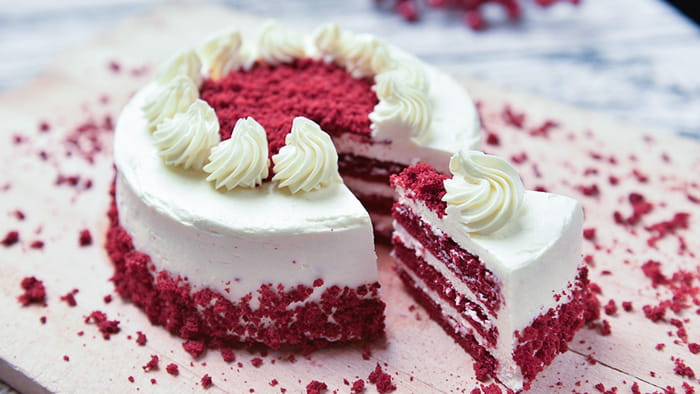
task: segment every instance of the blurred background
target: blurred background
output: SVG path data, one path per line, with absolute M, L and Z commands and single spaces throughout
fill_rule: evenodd
M 519 0 L 523 13 L 519 23 L 507 22 L 504 8 L 493 4 L 484 7 L 484 17 L 490 24 L 486 30 L 474 31 L 465 24 L 463 13 L 425 7 L 426 0 L 417 0 L 420 19 L 414 23 L 407 22 L 395 11 L 395 0 L 306 0 L 220 0 L 215 2 L 246 12 L 279 19 L 291 26 L 309 30 L 323 22 L 333 21 L 350 30 L 373 33 L 452 73 L 610 115 L 636 124 L 700 138 L 700 30 L 692 18 L 697 18 L 697 2 L 689 0 L 582 0 L 578 6 L 565 1 L 546 8 L 537 7 L 534 0 Z M 42 72 L 59 53 L 92 38 L 124 18 L 152 9 L 168 0 L 102 0 L 20 1 L 0 0 L 0 93 L 22 85 Z M 692 16 L 686 16 L 672 5 L 674 1 Z

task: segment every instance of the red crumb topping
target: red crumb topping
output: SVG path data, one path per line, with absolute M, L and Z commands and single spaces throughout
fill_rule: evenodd
M 700 344 L 696 343 L 689 343 L 688 346 L 689 351 L 693 354 L 697 354 L 700 353 Z
M 129 382 L 134 383 L 135 380 L 133 376 L 129 376 L 128 379 Z
M 13 213 L 16 218 L 20 221 L 23 221 L 26 217 L 26 216 L 23 211 L 19 210 L 15 210 Z
M 20 286 L 25 292 L 19 296 L 18 300 L 23 306 L 27 306 L 31 304 L 40 304 L 46 307 L 46 291 L 43 282 L 35 277 L 26 277 L 22 280 Z
M 201 357 L 206 349 L 206 345 L 203 341 L 189 340 L 184 342 L 182 346 L 183 346 L 184 350 L 190 354 L 194 359 Z
M 596 196 L 600 194 L 600 190 L 596 184 L 593 184 L 589 186 L 581 185 L 576 188 L 584 195 L 587 196 Z
M 109 295 L 105 295 L 103 298 L 104 303 L 108 304 L 111 303 L 112 299 L 112 295 L 108 294 Z
M 426 164 L 420 163 L 419 164 L 409 167 L 399 174 L 391 176 L 391 185 L 395 188 L 403 188 L 407 197 L 424 203 L 427 207 L 435 212 L 441 218 L 445 215 L 446 203 L 441 200 L 446 192 L 443 183 L 448 177 L 438 173 L 430 166 Z
M 213 384 L 212 378 L 207 374 L 205 374 L 201 379 L 201 383 L 202 387 L 206 389 L 212 386 Z
M 40 323 L 42 324 L 46 324 L 47 320 L 47 317 L 45 316 L 41 316 L 40 319 Z
M 248 72 L 232 72 L 220 81 L 205 80 L 201 89 L 201 98 L 206 101 L 214 108 L 220 123 L 220 132 L 222 140 L 229 138 L 237 119 L 251 116 L 265 128 L 268 136 L 270 155 L 275 154 L 284 144 L 284 138 L 291 129 L 293 117 L 304 116 L 318 123 L 323 130 L 333 135 L 344 133 L 352 133 L 368 136 L 370 132 L 370 122 L 368 116 L 378 102 L 377 97 L 371 89 L 372 81 L 368 79 L 354 79 L 342 68 L 319 60 L 301 59 L 289 64 L 269 66 L 259 62 Z
M 67 362 L 70 361 L 70 357 L 66 355 L 64 355 L 63 358 L 63 360 Z
M 19 232 L 14 230 L 8 232 L 0 243 L 5 247 L 9 247 L 15 244 L 19 241 Z
M 667 235 L 675 233 L 677 229 L 687 229 L 688 227 L 689 213 L 681 212 L 675 214 L 671 220 L 659 222 L 644 228 L 646 230 L 655 234 L 646 241 L 649 246 L 654 246 L 658 240 L 663 239 Z
M 306 390 L 307 394 L 319 394 L 327 390 L 327 384 L 319 381 L 313 380 L 306 386 Z
M 610 299 L 606 305 L 604 307 L 604 311 L 606 315 L 614 315 L 617 311 L 617 306 L 614 300 L 612 299 Z
M 269 383 L 270 386 L 273 387 L 274 387 L 279 384 L 278 380 L 276 379 L 272 379 Z
M 259 367 L 263 364 L 263 360 L 261 358 L 257 357 L 251 360 L 251 364 L 255 367 Z
M 664 349 L 666 345 L 663 343 L 659 343 L 655 345 L 655 349 L 660 351 Z
M 100 311 L 94 311 L 85 318 L 85 323 L 90 324 L 96 324 L 99 330 L 102 334 L 104 339 L 107 340 L 111 337 L 110 336 L 119 332 L 120 332 L 119 321 L 115 320 L 109 320 L 106 314 Z
M 623 310 L 627 312 L 631 312 L 633 308 L 632 302 L 628 301 L 623 301 L 621 305 L 622 305 Z
M 113 197 L 109 212 L 110 223 L 105 247 L 116 269 L 112 279 L 119 294 L 145 311 L 152 324 L 162 325 L 170 332 L 187 340 L 183 347 L 196 358 L 207 347 L 217 348 L 259 343 L 276 349 L 287 345 L 306 353 L 330 344 L 325 338 L 338 338 L 334 343 L 377 339 L 383 335 L 384 327 L 383 313 L 385 306 L 379 296 L 379 283 L 372 283 L 353 288 L 334 286 L 327 286 L 316 302 L 304 302 L 314 291 L 313 287 L 303 285 L 287 288 L 281 285 L 265 284 L 255 291 L 245 295 L 233 302 L 224 295 L 207 288 L 193 291 L 186 278 L 173 277 L 166 271 L 157 271 L 148 255 L 136 251 L 130 236 L 119 224 L 116 206 Z M 260 301 L 260 308 L 251 309 L 249 302 L 254 296 Z M 274 324 L 270 325 L 268 320 L 274 315 Z
M 547 138 L 549 137 L 549 132 L 553 129 L 559 127 L 559 123 L 555 121 L 551 120 L 547 120 L 539 126 L 531 129 L 529 133 L 532 136 L 541 136 Z
M 360 379 L 357 379 L 353 384 L 351 388 L 351 392 L 354 393 L 358 393 L 362 392 L 365 388 L 365 384 L 364 380 Z
M 167 365 L 166 368 L 167 373 L 173 376 L 178 376 L 179 374 L 179 370 L 178 365 L 174 364 L 175 363 L 171 363 Z
M 499 136 L 493 133 L 488 133 L 487 137 L 486 138 L 486 143 L 489 145 L 497 146 L 500 145 L 500 141 Z
M 228 363 L 233 362 L 236 360 L 236 356 L 231 348 L 223 348 L 225 349 L 221 349 L 221 355 L 224 361 Z
M 583 237 L 588 240 L 592 240 L 595 238 L 596 234 L 596 229 L 594 228 L 588 228 L 583 230 Z
M 149 362 L 142 367 L 145 372 L 153 371 L 159 369 L 159 357 L 156 355 L 151 355 Z
M 682 359 L 676 358 L 674 361 L 675 365 L 674 372 L 678 375 L 684 377 L 691 378 L 691 379 L 695 377 L 695 373 L 692 368 L 691 368 L 685 364 L 685 363 Z
M 45 245 L 43 241 L 39 240 L 34 240 L 36 241 L 31 242 L 30 247 L 32 249 L 43 249 L 44 245 Z
M 75 299 L 75 293 L 76 295 L 79 291 L 78 289 L 74 289 L 67 293 L 67 294 L 60 297 L 60 301 L 65 301 L 70 307 L 74 307 L 78 304 L 77 303 Z
M 641 266 L 643 272 L 652 282 L 652 286 L 655 288 L 660 285 L 664 285 L 668 283 L 668 279 L 666 277 L 661 271 L 661 263 L 657 261 L 649 260 Z
M 389 392 L 395 390 L 396 386 L 392 382 L 391 375 L 383 371 L 379 363 L 377 363 L 374 371 L 369 374 L 368 381 L 371 383 L 375 384 L 378 392 L 381 394 Z
M 141 346 L 145 346 L 146 342 L 147 344 L 147 339 L 146 335 L 142 332 L 141 331 L 137 331 L 137 336 L 136 343 Z
M 84 229 L 80 231 L 79 238 L 79 245 L 82 247 L 88 246 L 92 244 L 92 237 L 90 232 L 88 229 Z

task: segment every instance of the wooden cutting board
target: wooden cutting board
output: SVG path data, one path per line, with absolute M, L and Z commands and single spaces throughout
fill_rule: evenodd
M 482 384 L 474 380 L 470 358 L 415 305 L 393 273 L 387 247 L 377 246 L 383 294 L 388 306 L 386 338 L 367 347 L 355 346 L 325 349 L 290 362 L 288 353 L 235 350 L 237 362 L 225 363 L 218 352 L 209 351 L 202 359 L 194 360 L 182 349 L 181 340 L 150 324 L 138 309 L 115 296 L 110 304 L 102 299 L 114 291 L 109 279 L 112 269 L 102 246 L 107 222 L 108 190 L 113 178 L 110 123 L 131 94 L 148 80 L 151 67 L 182 46 L 194 45 L 208 34 L 224 27 L 239 26 L 244 32 L 256 28 L 260 19 L 222 8 L 178 5 L 163 7 L 114 27 L 111 31 L 90 44 L 65 54 L 41 77 L 27 86 L 0 96 L 1 142 L 0 197 L 0 239 L 10 230 L 19 230 L 20 243 L 0 250 L 0 378 L 23 392 L 200 392 L 200 378 L 208 373 L 215 384 L 208 391 L 243 392 L 303 392 L 311 380 L 324 381 L 332 391 L 350 392 L 345 381 L 365 380 L 378 363 L 390 374 L 399 392 L 468 392 Z M 700 342 L 700 318 L 697 305 L 677 314 L 668 310 L 664 320 L 655 323 L 646 318 L 641 308 L 671 297 L 667 284 L 655 288 L 639 267 L 649 259 L 658 260 L 667 276 L 682 268 L 693 273 L 692 285 L 699 286 L 700 222 L 700 143 L 615 122 L 597 115 L 469 80 L 462 81 L 480 103 L 486 135 L 497 135 L 500 144 L 484 144 L 484 149 L 514 159 L 528 188 L 540 187 L 581 199 L 586 211 L 586 228 L 596 228 L 595 240 L 584 241 L 584 255 L 590 255 L 592 278 L 602 288 L 601 301 L 615 300 L 618 312 L 601 317 L 610 323 L 611 335 L 601 335 L 600 328 L 583 328 L 569 347 L 533 384 L 532 392 L 596 391 L 597 383 L 626 393 L 634 382 L 644 393 L 670 386 L 680 389 L 683 383 L 698 388 L 698 380 L 675 374 L 674 356 L 700 374 L 700 355 L 692 354 L 670 319 L 679 318 L 691 342 Z M 22 306 L 17 302 L 22 278 L 33 275 L 45 282 L 48 306 Z M 632 191 L 640 192 L 655 208 L 636 225 L 618 225 L 613 218 L 615 210 L 627 218 L 632 210 L 627 198 Z M 649 247 L 647 240 L 655 231 L 644 229 L 679 212 L 689 213 L 688 229 L 679 229 Z M 84 317 L 96 309 L 119 321 L 122 331 L 105 341 L 95 326 L 84 323 Z M 160 357 L 160 370 L 148 372 L 142 370 L 152 354 Z M 79 246 L 79 232 L 87 228 L 93 236 L 92 246 Z M 73 308 L 59 298 L 75 288 L 77 305 Z M 174 377 L 164 371 L 168 363 L 178 364 L 180 376 Z M 558 123 L 546 133 L 534 131 L 548 120 Z M 135 342 L 137 330 L 149 338 L 144 347 Z M 621 301 L 632 301 L 632 312 L 622 311 Z M 261 356 L 263 364 L 255 368 L 250 360 Z M 43 249 L 32 248 L 33 241 L 44 241 Z M 366 392 L 376 392 L 375 386 L 368 383 Z M 610 183 L 611 174 L 619 180 L 615 186 Z M 680 235 L 687 245 L 680 251 Z M 26 215 L 21 221 L 17 209 Z

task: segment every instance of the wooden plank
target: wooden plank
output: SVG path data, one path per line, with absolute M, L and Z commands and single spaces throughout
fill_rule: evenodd
M 269 352 L 258 369 L 249 360 L 260 355 L 237 350 L 240 366 L 223 362 L 217 351 L 195 361 L 182 349 L 180 340 L 151 325 L 139 310 L 117 298 L 105 305 L 103 297 L 112 292 L 110 265 L 101 246 L 106 225 L 107 192 L 112 179 L 109 132 L 98 133 L 104 148 L 91 166 L 77 154 L 65 158 L 65 137 L 90 118 L 104 123 L 104 115 L 115 115 L 128 96 L 148 79 L 146 74 L 132 75 L 182 46 L 194 44 L 207 33 L 233 23 L 246 30 L 255 27 L 257 19 L 215 7 L 170 6 L 121 25 L 92 44 L 63 56 L 47 74 L 28 86 L 0 97 L 0 116 L 5 122 L 2 139 L 22 135 L 26 142 L 0 144 L 0 156 L 7 164 L 0 171 L 0 203 L 6 219 L 0 222 L 0 235 L 15 228 L 21 232 L 21 244 L 0 249 L 0 331 L 7 340 L 0 341 L 0 377 L 27 391 L 111 391 L 188 392 L 201 390 L 197 382 L 206 373 L 214 378 L 213 391 L 239 392 L 252 388 L 257 392 L 278 391 L 281 386 L 297 393 L 313 379 L 324 381 L 332 388 L 348 391 L 342 380 L 366 379 L 379 361 L 403 392 L 444 392 L 470 390 L 476 386 L 469 358 L 420 309 L 412 310 L 413 303 L 391 271 L 392 262 L 385 247 L 378 248 L 381 279 L 387 304 L 387 338 L 370 346 L 371 354 L 366 361 L 361 346 L 326 349 L 290 363 L 287 352 Z M 628 387 L 636 381 L 643 392 L 694 382 L 674 375 L 670 354 L 679 354 L 699 373 L 698 358 L 667 335 L 669 323 L 653 324 L 642 316 L 641 305 L 656 302 L 656 292 L 638 268 L 640 263 L 652 257 L 664 261 L 664 270 L 695 267 L 697 259 L 677 255 L 674 238 L 660 240 L 658 249 L 647 248 L 643 228 L 635 235 L 611 221 L 612 210 L 630 211 L 624 200 L 630 190 L 643 191 L 652 202 L 667 201 L 667 208 L 658 206 L 645 222 L 668 218 L 668 214 L 683 209 L 691 212 L 690 230 L 684 231 L 689 250 L 700 254 L 697 232 L 700 212 L 677 188 L 684 185 L 699 196 L 698 186 L 690 186 L 700 167 L 698 143 L 663 135 L 654 135 L 655 143 L 647 143 L 636 128 L 538 99 L 505 91 L 472 81 L 463 81 L 482 103 L 485 126 L 501 135 L 502 146 L 484 146 L 489 150 L 510 156 L 525 151 L 530 159 L 520 165 L 527 186 L 541 186 L 580 198 L 586 207 L 587 226 L 595 226 L 601 250 L 585 242 L 585 253 L 594 255 L 593 279 L 603 287 L 603 299 L 632 300 L 636 311 L 609 317 L 613 335 L 601 336 L 594 330 L 582 330 L 567 353 L 559 357 L 534 385 L 533 392 L 563 391 L 592 391 L 596 383 Z M 517 109 L 527 108 L 527 122 L 536 125 L 550 117 L 562 122 L 547 141 L 503 123 L 502 112 L 505 102 Z M 49 294 L 48 307 L 22 307 L 16 302 L 21 278 L 34 274 L 45 281 Z M 82 318 L 98 308 L 119 321 L 122 331 L 107 341 Z M 59 173 L 93 180 L 91 189 L 84 191 L 54 184 Z M 618 166 L 603 166 L 589 156 L 591 150 L 618 156 Z M 602 194 L 595 198 L 580 195 L 576 185 L 598 183 Z M 145 373 L 141 368 L 154 353 L 161 357 L 161 371 Z M 96 242 L 90 247 L 78 246 L 78 232 L 85 228 L 91 230 Z M 697 315 L 685 313 L 690 338 L 700 338 Z M 78 287 L 77 306 L 72 309 L 58 297 Z M 638 183 L 630 173 L 635 167 L 652 178 L 645 184 Z M 610 173 L 621 178 L 619 187 L 609 188 L 602 184 Z M 174 378 L 163 371 L 170 361 L 180 366 L 180 375 Z M 146 333 L 149 342 L 143 348 L 133 342 L 137 331 Z M 40 239 L 47 243 L 42 251 L 29 248 L 30 242 Z M 43 134 L 36 129 L 41 121 L 49 121 L 52 130 Z M 581 175 L 588 166 L 600 167 L 596 176 Z M 671 165 L 659 160 L 663 150 L 672 154 Z M 114 59 L 122 66 L 116 74 L 107 65 Z M 656 342 L 670 343 L 663 352 L 653 349 Z M 27 215 L 22 222 L 13 217 L 18 208 Z M 541 178 L 535 176 L 532 165 L 536 157 Z M 42 149 L 50 154 L 47 162 L 38 158 Z M 586 359 L 589 354 L 601 362 L 591 365 Z M 273 378 L 280 382 L 273 388 L 269 384 Z M 46 325 L 39 322 L 41 315 L 47 318 Z M 638 160 L 628 159 L 633 152 Z

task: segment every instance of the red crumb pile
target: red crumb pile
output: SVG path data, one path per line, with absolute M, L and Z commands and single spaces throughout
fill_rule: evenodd
M 313 379 L 306 387 L 306 393 L 309 394 L 320 394 L 328 389 L 326 383 L 314 380 Z
M 377 390 L 380 394 L 390 392 L 396 389 L 396 387 L 393 383 L 390 375 L 382 370 L 382 369 L 378 362 L 375 369 L 368 377 L 368 381 L 376 386 Z
M 19 296 L 18 300 L 23 306 L 27 306 L 31 304 L 38 304 L 46 306 L 46 291 L 42 281 L 33 276 L 31 277 L 25 277 L 21 282 L 21 287 L 25 292 Z
M 391 180 L 391 185 L 396 188 L 401 188 L 405 190 L 408 197 L 420 201 L 437 214 L 440 218 L 445 214 L 446 204 L 442 199 L 446 191 L 443 182 L 447 177 L 438 173 L 430 166 L 426 164 L 420 163 L 408 168 L 398 175 L 392 175 Z
M 90 324 L 96 324 L 104 339 L 106 340 L 110 339 L 110 336 L 119 332 L 120 332 L 119 321 L 115 320 L 108 320 L 107 316 L 104 312 L 98 311 L 93 311 L 90 315 L 85 318 L 85 323 Z
M 248 72 L 232 72 L 220 81 L 206 80 L 203 84 L 200 94 L 202 99 L 209 103 L 214 109 L 219 119 L 221 139 L 229 139 L 237 119 L 251 116 L 266 129 L 271 155 L 275 154 L 284 144 L 284 138 L 291 128 L 293 117 L 304 116 L 317 122 L 323 130 L 333 135 L 347 132 L 364 135 L 370 134 L 370 122 L 368 117 L 379 100 L 371 89 L 372 81 L 368 79 L 354 79 L 342 68 L 318 60 L 301 59 L 289 64 L 285 64 L 272 67 L 259 62 Z

